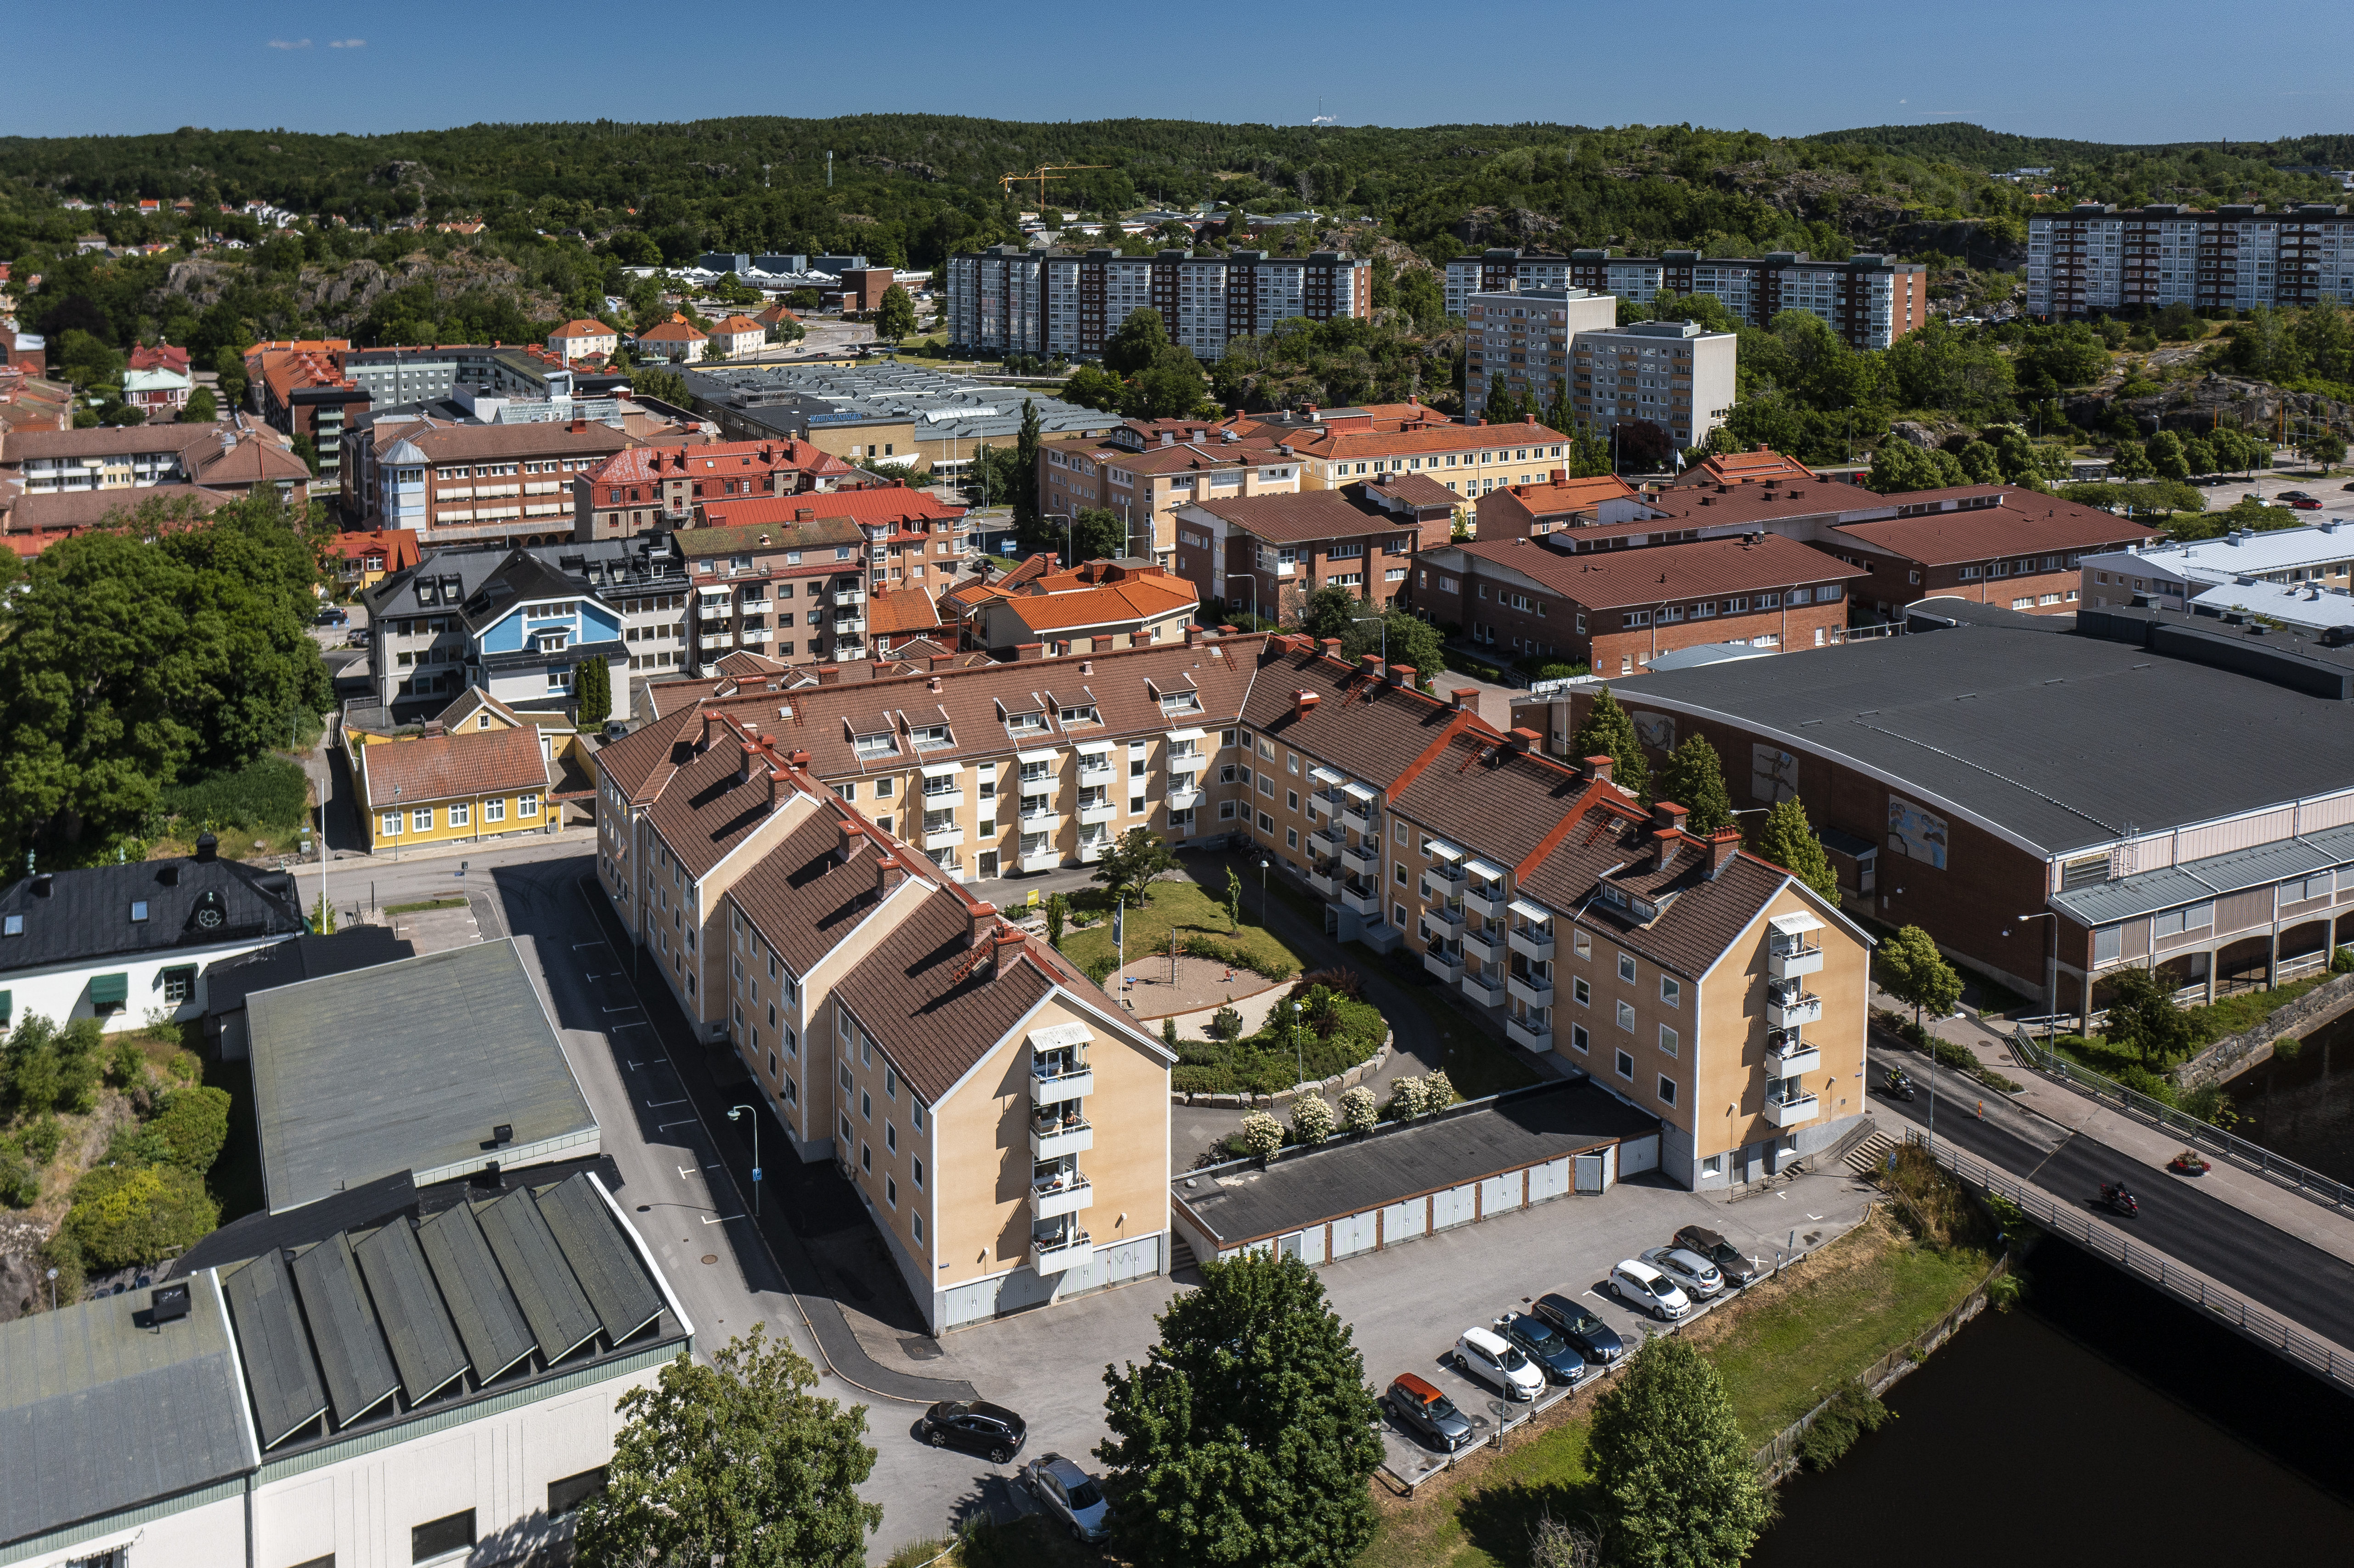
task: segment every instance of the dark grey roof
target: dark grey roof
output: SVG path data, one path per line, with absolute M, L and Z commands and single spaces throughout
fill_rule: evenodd
M 207 971 L 207 1012 L 214 1016 L 242 1010 L 249 993 L 415 957 L 414 945 L 395 936 L 389 927 L 359 925 L 326 936 L 308 932 Z
M 614 1232 L 601 1202 L 586 1182 L 567 1181 L 538 1193 L 535 1203 L 552 1235 L 564 1253 L 609 1341 L 619 1343 L 633 1336 L 659 1315 L 663 1303 L 630 1247 Z
M 2354 863 L 2354 824 L 2124 877 L 2114 881 L 2061 892 L 2051 902 L 2086 926 L 2095 926 L 2210 900 L 2218 895 L 2262 886 Z
M 1238 1165 L 1178 1177 L 1171 1192 L 1205 1225 L 1222 1246 L 1238 1245 L 1617 1141 L 1656 1134 L 1659 1121 L 1581 1078 L 1516 1091 L 1435 1118 L 1406 1124 L 1360 1140 L 1332 1144 L 1273 1160 L 1264 1171 Z
M 369 1308 L 346 1234 L 340 1233 L 298 1254 L 290 1266 L 326 1386 L 332 1416 L 338 1426 L 352 1425 L 393 1394 L 399 1381 L 382 1331 Z
M 107 1297 L 0 1323 L 0 1546 L 234 1477 L 255 1463 L 236 1378 L 229 1330 L 209 1280 L 195 1281 L 189 1317 L 157 1328 L 143 1326 L 151 1298 L 148 1291 Z
M 495 1379 L 530 1354 L 535 1347 L 530 1330 L 468 1205 L 461 1204 L 421 1222 L 418 1233 L 421 1249 L 428 1258 L 478 1383 Z
M 298 895 L 290 874 L 255 870 L 231 861 L 181 858 L 71 870 L 19 878 L 0 892 L 0 918 L 22 917 L 23 928 L 17 936 L 0 935 L 0 974 L 37 968 L 257 941 L 295 934 L 304 928 Z M 207 912 L 218 913 L 217 924 L 200 924 L 198 916 Z M 146 905 L 144 919 L 133 919 L 134 902 Z
M 593 1153 L 597 1124 L 513 939 L 480 944 L 251 994 L 249 1004 L 256 1109 L 269 1208 L 275 1213 L 405 1169 L 427 1182 L 492 1160 L 528 1162 L 555 1153 L 546 1145 L 570 1139 L 569 1154 Z M 504 1150 L 491 1144 L 493 1126 L 512 1124 L 514 1138 Z
M 379 1304 L 382 1323 L 402 1388 L 412 1391 L 415 1401 L 429 1398 L 464 1372 L 469 1363 L 465 1349 L 442 1304 L 411 1223 L 404 1215 L 363 1236 L 351 1249 L 373 1298 Z
M 475 1217 L 492 1253 L 514 1291 L 545 1363 L 557 1362 L 594 1337 L 601 1326 L 557 1242 L 529 1192 L 516 1192 L 476 1210 Z
M 237 1329 L 261 1446 L 266 1452 L 327 1412 L 329 1400 L 322 1378 L 309 1352 L 292 1277 L 280 1254 L 271 1251 L 221 1277 L 222 1286 Z
M 1654 703 L 1782 737 L 1784 744 L 1885 776 L 1898 791 L 1956 809 L 2043 853 L 2055 853 L 2342 789 L 2354 777 L 2354 727 L 2347 705 L 2253 676 L 2121 641 L 2012 627 L 1965 623 L 1946 630 L 1609 683 L 1621 702 L 1637 709 Z

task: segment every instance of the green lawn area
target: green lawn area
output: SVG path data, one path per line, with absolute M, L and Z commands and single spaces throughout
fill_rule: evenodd
M 2244 1032 L 2263 1022 L 2272 1013 L 2337 976 L 2324 969 L 2274 989 L 2241 992 L 2209 1004 L 2190 1007 L 2184 1010 L 2199 1026 L 2203 1044 Z M 2084 1037 L 2063 1033 L 2053 1038 L 2053 1048 L 2085 1067 L 2113 1076 L 2141 1062 L 2129 1048 L 2112 1044 L 2104 1034 Z
M 1277 966 L 1288 965 L 1295 973 L 1304 967 L 1300 956 L 1247 918 L 1252 906 L 1245 899 L 1245 918 L 1238 929 L 1231 927 L 1223 900 L 1192 879 L 1172 878 L 1150 884 L 1144 908 L 1129 908 L 1125 920 L 1125 952 L 1129 960 L 1167 951 L 1172 927 L 1182 941 L 1193 934 L 1210 938 Z M 1061 951 L 1084 970 L 1097 961 L 1111 961 L 1117 955 L 1110 917 L 1112 903 L 1104 888 L 1089 887 L 1069 894 L 1074 917 L 1096 918 L 1099 923 L 1083 931 L 1066 927 Z
M 381 912 L 387 916 L 425 912 L 464 906 L 468 900 L 461 896 L 449 896 L 400 904 L 385 907 Z
M 1876 1218 L 1814 1255 L 1783 1280 L 1763 1282 L 1690 1330 L 1724 1380 L 1746 1440 L 1757 1447 L 1813 1406 L 1838 1380 L 1852 1376 L 1925 1330 L 1966 1298 L 1991 1264 L 1974 1251 L 1942 1253 L 1916 1245 L 1894 1227 Z M 1508 1439 L 1507 1452 L 1473 1458 L 1409 1503 L 1375 1488 L 1383 1520 L 1372 1544 L 1356 1560 L 1356 1568 L 1507 1568 L 1525 1563 L 1531 1526 L 1543 1512 L 1572 1521 L 1593 1513 L 1585 1457 L 1594 1393 L 1571 1400 L 1566 1416 L 1538 1434 Z

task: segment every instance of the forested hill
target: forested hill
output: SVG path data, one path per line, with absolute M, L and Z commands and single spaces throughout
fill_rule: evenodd
M 1810 141 L 1864 148 L 1885 154 L 1999 174 L 2023 167 L 2052 168 L 2052 181 L 2070 198 L 2109 202 L 2181 201 L 2201 206 L 2228 201 L 2262 201 L 2274 204 L 2307 200 L 2343 201 L 2344 194 L 2336 184 L 2305 171 L 2354 166 L 2354 134 L 2319 134 L 2279 141 L 2116 144 L 2009 134 L 1959 121 L 1932 124 L 1880 126 L 1824 132 Z

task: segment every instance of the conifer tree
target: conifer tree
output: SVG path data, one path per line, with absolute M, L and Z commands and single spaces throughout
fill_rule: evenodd
M 1609 756 L 1614 761 L 1614 781 L 1648 808 L 1653 798 L 1649 770 L 1630 718 L 1605 684 L 1572 741 L 1572 750 L 1575 757 Z

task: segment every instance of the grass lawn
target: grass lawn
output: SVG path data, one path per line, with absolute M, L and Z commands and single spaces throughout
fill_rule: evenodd
M 1747 1443 L 1759 1446 L 1820 1400 L 1835 1382 L 1853 1375 L 1915 1336 L 1961 1302 L 1991 1265 L 1975 1252 L 1939 1253 L 1922 1247 L 1877 1213 L 1864 1225 L 1818 1253 L 1779 1281 L 1765 1280 L 1688 1331 L 1723 1376 Z M 1542 1432 L 1510 1439 L 1502 1456 L 1485 1449 L 1407 1501 L 1374 1489 L 1381 1522 L 1373 1543 L 1356 1560 L 1357 1568 L 1493 1568 L 1525 1563 L 1530 1528 L 1544 1511 L 1569 1521 L 1592 1514 L 1585 1446 L 1596 1390 L 1563 1402 Z
M 448 896 L 386 906 L 380 913 L 388 916 L 432 911 L 466 906 L 467 900 L 461 896 Z
M 1304 966 L 1299 956 L 1248 918 L 1250 901 L 1245 900 L 1246 918 L 1237 929 L 1230 926 L 1224 900 L 1191 879 L 1169 878 L 1150 885 L 1144 908 L 1129 908 L 1125 918 L 1125 953 L 1129 960 L 1166 951 L 1172 928 L 1181 939 L 1200 934 L 1278 966 L 1288 964 L 1295 973 Z M 1098 961 L 1113 961 L 1119 950 L 1114 942 L 1109 895 L 1103 888 L 1088 887 L 1068 895 L 1074 916 L 1096 919 L 1097 923 L 1084 931 L 1066 927 L 1061 951 L 1083 969 Z
M 2243 991 L 2211 1003 L 2184 1009 L 2200 1026 L 2201 1042 L 2209 1044 L 2243 1032 L 2264 1022 L 2272 1013 L 2337 976 L 2326 969 L 2269 990 Z M 2062 1033 L 2053 1037 L 2053 1048 L 2084 1066 L 2114 1076 L 2141 1061 L 2132 1050 L 2112 1044 L 2105 1035 L 2095 1034 L 2088 1038 Z

